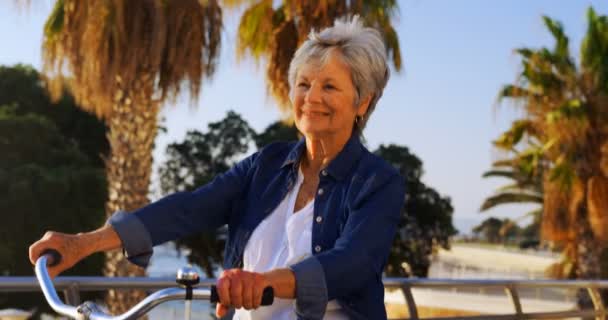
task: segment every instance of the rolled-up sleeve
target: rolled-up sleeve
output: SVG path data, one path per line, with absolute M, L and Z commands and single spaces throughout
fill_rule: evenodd
M 314 256 L 290 267 L 294 273 L 296 280 L 296 313 L 299 319 L 306 320 L 319 319 L 323 318 L 328 300 L 326 283 L 323 268 L 319 261 Z
M 258 154 L 256 153 L 241 161 L 228 171 L 215 177 L 211 182 L 191 192 L 180 192 L 172 194 L 130 213 L 118 212 L 107 221 L 116 231 L 120 238 L 127 257 L 132 263 L 144 267 L 148 264 L 152 251 L 152 247 L 166 242 L 174 240 L 205 230 L 211 230 L 216 229 L 229 222 L 233 207 L 248 184 L 250 171 Z
M 123 247 L 123 251 L 130 262 L 142 267 L 146 268 L 153 252 L 152 240 L 148 231 L 138 217 L 123 211 L 118 211 L 109 218 L 107 222 L 115 231 L 121 240 Z
M 359 289 L 363 288 L 370 279 L 381 277 L 397 226 L 404 201 L 405 189 L 404 179 L 400 175 L 396 174 L 381 181 L 374 181 L 352 208 L 341 235 L 336 241 L 333 248 L 310 257 L 290 267 L 294 272 L 296 280 L 296 303 L 302 319 L 322 319 L 328 301 L 338 298 L 343 298 L 353 294 Z

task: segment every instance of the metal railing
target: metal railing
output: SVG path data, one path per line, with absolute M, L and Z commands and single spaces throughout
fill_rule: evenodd
M 418 305 L 415 300 L 412 288 L 419 288 L 437 289 L 456 288 L 461 289 L 474 288 L 493 289 L 498 288 L 503 290 L 513 306 L 512 314 L 487 314 L 472 316 L 428 317 L 422 318 L 429 320 L 482 320 L 501 320 L 542 319 L 595 318 L 596 320 L 605 319 L 608 314 L 601 299 L 600 290 L 608 288 L 608 281 L 602 280 L 587 281 L 583 280 L 467 280 L 441 279 L 402 279 L 388 278 L 384 280 L 386 288 L 398 287 L 402 290 L 409 314 L 408 318 L 413 320 L 422 319 L 418 313 Z M 575 290 L 585 289 L 593 302 L 593 309 L 581 310 L 576 309 L 563 311 L 535 312 L 524 312 L 519 294 L 520 290 L 528 288 L 536 289 L 541 288 L 557 288 Z
M 600 289 L 608 289 L 608 280 L 516 280 L 471 280 L 384 278 L 384 284 L 387 289 L 401 289 L 409 316 L 401 319 L 454 320 L 499 320 L 548 319 L 593 318 L 597 320 L 604 319 L 608 316 L 600 295 Z M 414 289 L 456 289 L 460 290 L 481 289 L 485 290 L 500 289 L 504 291 L 513 307 L 513 312 L 509 314 L 488 314 L 468 316 L 428 317 L 420 318 L 418 310 L 420 305 L 416 303 Z M 117 277 L 113 278 L 99 277 L 57 277 L 54 282 L 56 289 L 63 292 L 66 303 L 77 306 L 80 302 L 80 292 L 87 291 L 102 291 L 110 289 L 140 289 L 149 291 L 176 286 L 174 278 Z M 524 312 L 520 295 L 520 289 L 533 289 L 556 288 L 574 290 L 586 290 L 591 298 L 594 309 L 584 310 L 575 309 L 562 311 L 536 312 Z M 40 287 L 34 277 L 0 277 L 0 293 L 40 291 Z M 201 279 L 200 287 L 210 286 L 215 283 L 215 279 Z

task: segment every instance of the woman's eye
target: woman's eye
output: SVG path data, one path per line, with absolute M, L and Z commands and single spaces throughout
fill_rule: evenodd
M 298 83 L 297 87 L 306 88 L 308 88 L 309 85 L 306 83 L 305 83 L 301 82 L 303 83 Z
M 325 87 L 325 89 L 332 90 L 336 89 L 333 85 L 329 84 L 327 84 L 323 87 Z

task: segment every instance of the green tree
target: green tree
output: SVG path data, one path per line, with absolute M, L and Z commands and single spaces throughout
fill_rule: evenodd
M 457 233 L 452 223 L 453 208 L 449 198 L 441 196 L 438 192 L 421 181 L 423 174 L 423 162 L 406 147 L 395 145 L 380 146 L 374 153 L 386 160 L 398 169 L 400 173 L 406 180 L 406 195 L 397 233 L 392 246 L 386 269 L 387 276 L 408 276 L 427 277 L 432 254 L 441 247 L 449 250 L 449 238 Z
M 255 143 L 258 149 L 259 149 L 273 142 L 282 141 L 290 141 L 299 140 L 301 135 L 293 123 L 288 125 L 285 121 L 276 121 L 268 126 L 263 132 L 255 136 Z
M 540 233 L 541 215 L 539 214 L 534 217 L 531 223 L 521 228 L 519 235 L 522 240 L 519 245 L 521 245 L 525 242 L 533 241 L 540 244 L 540 240 L 541 236 Z M 542 213 L 542 211 L 539 212 Z
M 43 78 L 33 67 L 25 65 L 16 65 L 14 66 L 0 66 L 0 105 L 4 109 L 10 106 L 14 106 L 12 112 L 17 116 L 23 116 L 29 114 L 37 114 L 53 122 L 62 135 L 84 153 L 94 165 L 100 167 L 104 166 L 103 159 L 109 155 L 109 144 L 106 137 L 107 129 L 104 123 L 100 121 L 93 115 L 78 108 L 72 96 L 66 93 L 61 96 L 56 102 L 52 102 L 47 91 L 44 86 Z
M 0 208 L 4 218 L 4 226 L 0 232 L 0 274 L 14 276 L 32 276 L 33 272 L 27 254 L 28 246 L 42 235 L 48 228 L 76 233 L 84 228 L 95 228 L 104 221 L 104 205 L 107 198 L 106 182 L 103 170 L 103 157 L 107 156 L 108 145 L 105 125 L 93 116 L 79 109 L 69 95 L 65 95 L 56 103 L 51 102 L 38 72 L 30 66 L 16 65 L 12 66 L 0 66 L 0 142 Z M 48 309 L 48 305 L 39 294 L 24 294 L 0 296 L 0 308 L 9 307 Z M 73 275 L 100 275 L 103 264 L 103 255 L 97 255 L 80 263 L 67 273 Z
M 521 236 L 521 232 L 522 230 L 517 223 L 517 221 L 508 218 L 504 218 L 502 222 L 502 226 L 499 231 L 500 238 L 503 244 L 512 244 L 519 240 Z
M 491 243 L 497 243 L 501 242 L 501 236 L 500 232 L 504 222 L 500 219 L 493 217 L 489 217 L 473 228 L 473 233 L 480 235 L 487 241 Z
M 3 214 L 3 227 L 0 232 L 0 271 L 3 275 L 18 276 L 32 276 L 33 272 L 27 253 L 28 246 L 42 235 L 44 231 L 50 228 L 70 232 L 77 232 L 85 228 L 96 228 L 104 222 L 104 205 L 107 198 L 107 186 L 103 169 L 94 163 L 67 138 L 60 131 L 51 121 L 36 115 L 17 116 L 8 112 L 7 107 L 0 107 L 0 155 L 0 210 Z M 37 308 L 47 309 L 47 305 L 39 294 L 12 294 L 0 296 L 0 308 L 6 307 Z M 65 274 L 92 275 L 101 275 L 103 263 L 103 255 L 97 255 L 77 265 Z
M 159 171 L 161 184 L 161 191 L 165 194 L 183 191 L 193 191 L 198 187 L 209 182 L 216 176 L 228 170 L 238 159 L 246 154 L 256 135 L 254 131 L 245 120 L 233 111 L 229 111 L 225 118 L 217 122 L 208 124 L 208 132 L 204 133 L 194 130 L 187 133 L 184 141 L 170 144 L 166 149 L 167 160 L 163 163 Z M 223 248 L 227 234 L 225 229 L 210 230 L 176 241 L 177 248 L 188 248 L 190 252 L 187 257 L 190 262 L 201 266 L 209 278 L 216 277 L 214 271 L 223 259 Z
M 544 23 L 555 39 L 555 47 L 538 49 L 524 48 L 516 50 L 522 59 L 523 70 L 516 83 L 503 87 L 499 98 L 512 100 L 525 114 L 520 121 L 525 124 L 523 132 L 535 140 L 535 144 L 517 138 L 514 130 L 503 135 L 503 148 L 514 148 L 518 145 L 527 152 L 536 153 L 544 163 L 539 167 L 542 171 L 543 207 L 541 232 L 544 238 L 560 245 L 564 248 L 565 265 L 570 266 L 562 271 L 561 276 L 588 279 L 600 278 L 602 266 L 601 256 L 608 238 L 608 221 L 605 216 L 608 210 L 608 119 L 606 109 L 608 95 L 608 17 L 599 15 L 590 7 L 587 13 L 587 31 L 581 45 L 580 59 L 576 60 L 570 54 L 569 41 L 560 23 L 544 16 Z

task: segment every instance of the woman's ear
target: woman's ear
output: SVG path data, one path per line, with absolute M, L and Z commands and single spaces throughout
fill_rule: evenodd
M 357 115 L 359 116 L 363 116 L 366 114 L 373 96 L 374 95 L 370 95 L 361 100 L 361 102 L 357 109 Z

